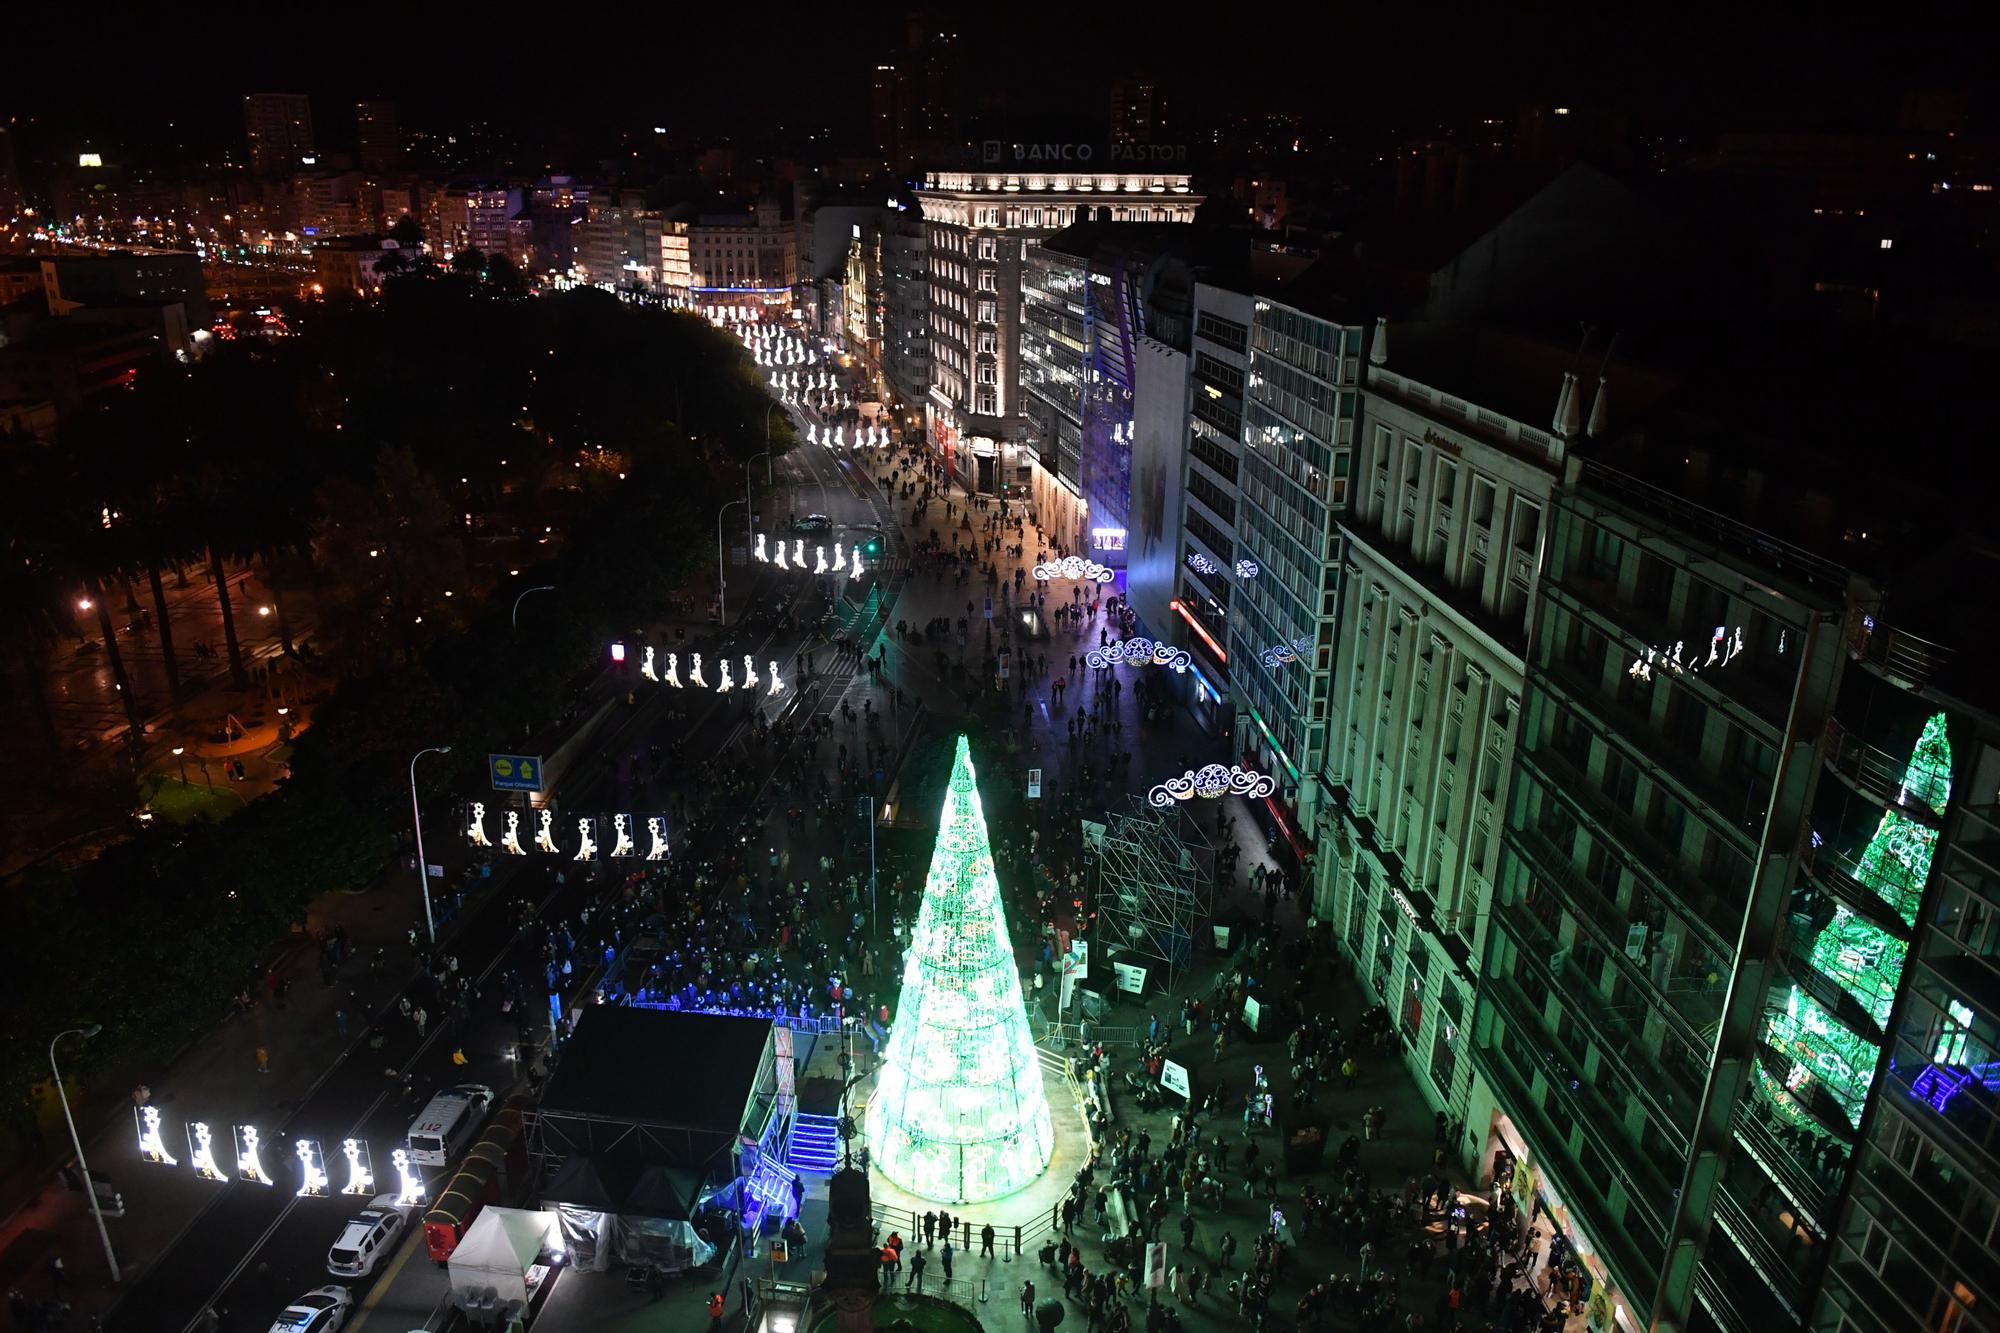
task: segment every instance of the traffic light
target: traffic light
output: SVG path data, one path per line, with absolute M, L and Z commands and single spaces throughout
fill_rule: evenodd
M 868 555 L 873 556 L 878 552 L 880 544 L 879 539 L 871 538 L 866 544 L 865 550 Z

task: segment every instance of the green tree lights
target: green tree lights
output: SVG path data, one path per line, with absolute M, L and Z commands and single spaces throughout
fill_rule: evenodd
M 1760 1067 L 1759 1082 L 1778 1109 L 1792 1121 L 1818 1131 L 1821 1127 L 1802 1105 L 1812 1086 L 1821 1088 L 1857 1127 L 1879 1061 L 1880 1049 L 1794 984 L 1767 1016 L 1767 1042 L 1792 1062 L 1782 1083 Z M 1835 981 L 1882 1026 L 1887 1025 L 1908 946 L 1843 905 L 1836 905 L 1832 918 L 1809 937 L 1808 961 L 1821 973 Z M 1935 848 L 1936 832 L 1890 808 L 1856 862 L 1855 877 L 1908 923 L 1913 925 Z M 1951 759 L 1945 716 L 1939 713 L 1926 722 L 1902 781 L 1903 794 L 1922 801 L 1941 813 L 1949 797 Z
M 874 1163 L 888 1179 L 922 1197 L 958 1204 L 1002 1198 L 1028 1184 L 1048 1166 L 1053 1148 L 1052 1122 L 1030 1033 L 966 737 L 960 737 L 919 915 L 911 937 L 896 1022 L 867 1116 L 867 1138 Z

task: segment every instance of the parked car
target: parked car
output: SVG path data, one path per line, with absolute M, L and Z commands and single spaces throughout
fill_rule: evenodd
M 338 1277 L 356 1278 L 368 1276 L 403 1236 L 410 1210 L 399 1203 L 395 1193 L 376 1196 L 367 1208 L 347 1221 L 329 1250 L 327 1264 L 329 1272 Z
M 310 1290 L 284 1309 L 270 1327 L 269 1333 L 333 1333 L 345 1326 L 353 1306 L 353 1296 L 344 1286 L 328 1285 Z

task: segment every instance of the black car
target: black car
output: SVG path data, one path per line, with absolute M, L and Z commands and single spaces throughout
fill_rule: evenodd
M 795 520 L 792 525 L 792 531 L 802 535 L 807 535 L 830 532 L 834 526 L 832 520 L 824 514 L 813 513 Z

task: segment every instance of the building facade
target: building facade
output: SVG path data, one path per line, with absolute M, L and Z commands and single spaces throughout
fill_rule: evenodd
M 1819 1104 L 1811 1063 L 1787 1063 L 1768 1040 L 1788 986 L 1778 950 L 1810 837 L 1812 801 L 1841 661 L 1839 637 L 1850 580 L 1843 569 L 1609 466 L 1572 457 L 1548 517 L 1524 671 L 1522 702 L 1474 1023 L 1468 1148 L 1512 1153 L 1516 1197 L 1535 1199 L 1575 1249 L 1577 1280 L 1621 1327 L 1767 1328 L 1800 1321 L 1825 1232 L 1824 1190 L 1805 1191 L 1797 1160 L 1815 1152 L 1805 1131 L 1774 1121 L 1776 1088 L 1794 1105 Z
M 923 408 L 931 380 L 928 310 L 928 268 L 926 231 L 920 211 L 897 202 L 893 222 L 884 232 L 883 273 L 884 300 L 883 371 L 889 394 L 889 405 L 903 431 L 921 429 Z
M 248 166 L 253 175 L 264 177 L 289 177 L 317 153 L 309 98 L 304 94 L 278 93 L 254 93 L 243 95 L 242 105 L 248 149 Z
M 783 222 L 778 202 L 762 198 L 744 213 L 701 214 L 689 229 L 691 292 L 699 305 L 755 308 L 778 314 L 791 309 L 794 284 L 798 281 L 796 231 Z
M 1819 913 L 1836 934 L 1835 950 L 1854 950 L 1876 963 L 1901 958 L 1899 921 L 1910 927 L 1905 984 L 1882 1026 L 1888 1064 L 1883 1089 L 1859 1124 L 1845 1205 L 1835 1226 L 1828 1265 L 1811 1327 L 1818 1333 L 1885 1333 L 1905 1329 L 1992 1330 L 2000 1326 L 2000 1274 L 1993 1226 L 2000 1213 L 2000 1156 L 1993 1131 L 2000 1078 L 2000 790 L 2000 727 L 1988 692 L 1974 705 L 1944 683 L 1955 654 L 1897 629 L 1879 607 L 1850 628 L 1850 675 L 1866 673 L 1862 697 L 1887 708 L 1849 707 L 1846 688 L 1836 717 L 1849 740 L 1842 785 L 1862 795 L 1860 821 L 1836 847 L 1819 819 L 1808 881 L 1825 887 L 1834 903 L 1856 902 L 1861 908 L 1842 921 L 1838 907 Z M 1869 986 L 1861 1002 L 1871 1018 L 1882 1009 L 1879 987 Z M 1885 941 L 1855 926 L 1867 916 L 1891 937 Z M 1882 889 L 1906 889 L 1922 882 L 1920 901 Z M 1893 902 L 1893 920 L 1869 901 Z M 1871 712 L 1889 725 L 1867 726 Z
M 1248 340 L 1239 482 L 1235 499 L 1233 561 L 1206 574 L 1211 584 L 1228 580 L 1230 687 L 1235 708 L 1236 750 L 1245 763 L 1277 778 L 1280 791 L 1267 806 L 1280 836 L 1296 857 L 1304 857 L 1319 804 L 1329 742 L 1334 640 L 1345 555 L 1340 523 L 1350 507 L 1349 487 L 1361 402 L 1361 361 L 1367 331 L 1338 299 L 1315 299 L 1304 286 L 1289 296 L 1285 287 L 1255 294 Z
M 990 171 L 931 173 L 918 195 L 927 230 L 928 297 L 932 370 L 926 409 L 927 434 L 951 476 L 982 493 L 1027 495 L 1034 487 L 1035 454 L 1021 445 L 1029 429 L 1021 385 L 1023 247 L 1079 220 L 1190 222 L 1199 203 L 1186 176 L 1128 172 L 1050 172 Z
M 1326 800 L 1320 810 L 1314 908 L 1346 953 L 1355 975 L 1389 1010 L 1403 1038 L 1402 1055 L 1433 1108 L 1462 1120 L 1473 1074 L 1466 1052 L 1488 907 L 1499 854 L 1499 814 L 1521 699 L 1528 605 L 1544 516 L 1560 472 L 1564 441 L 1388 367 L 1386 334 L 1379 323 L 1365 388 L 1365 420 L 1354 464 L 1352 510 L 1340 524 L 1345 556 L 1332 686 Z M 1294 648 L 1288 666 L 1304 671 L 1308 659 Z
M 358 145 L 358 163 L 364 171 L 385 172 L 398 170 L 402 164 L 402 147 L 397 108 L 394 102 L 383 100 L 361 100 L 355 105 Z
M 1237 287 L 1200 282 L 1195 285 L 1178 532 L 1175 566 L 1176 591 L 1169 607 L 1183 624 L 1176 627 L 1175 641 L 1190 651 L 1205 687 L 1194 699 L 1196 718 L 1209 728 L 1233 728 L 1234 716 L 1228 641 L 1237 546 L 1236 524 L 1244 453 L 1243 418 L 1256 299 Z

